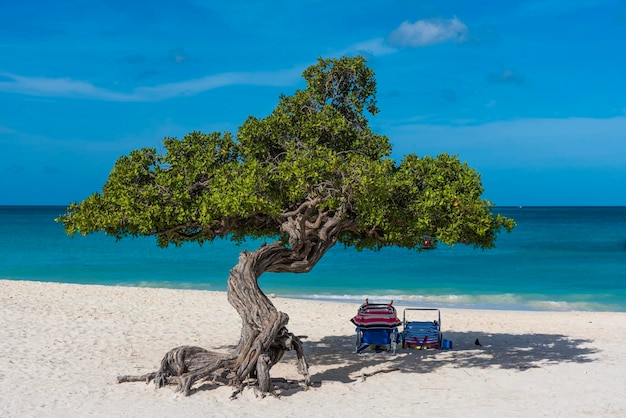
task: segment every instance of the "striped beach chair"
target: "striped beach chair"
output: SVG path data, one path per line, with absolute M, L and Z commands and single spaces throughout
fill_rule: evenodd
M 384 351 L 390 351 L 395 354 L 399 337 L 398 326 L 402 324 L 393 305 L 393 301 L 387 304 L 383 303 L 370 303 L 367 298 L 365 303 L 360 306 L 356 316 L 351 319 L 351 322 L 356 325 L 356 353 L 360 354 L 369 349 L 379 352 Z

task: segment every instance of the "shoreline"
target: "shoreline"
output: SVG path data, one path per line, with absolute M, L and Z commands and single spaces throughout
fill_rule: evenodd
M 415 307 L 460 310 L 516 311 L 526 312 L 593 312 L 626 313 L 626 309 L 622 310 L 612 309 L 592 309 L 590 305 L 599 306 L 597 304 L 543 300 L 531 300 L 508 304 L 493 302 L 453 302 L 437 301 L 437 297 L 417 298 L 400 295 L 387 295 L 383 296 L 373 295 L 351 296 L 316 295 L 307 296 L 289 294 L 285 295 L 277 294 L 276 297 L 309 301 L 321 301 L 333 303 L 350 303 L 358 307 L 367 297 L 372 301 L 383 303 L 393 302 L 397 308 Z
M 393 294 L 382 295 L 374 294 L 351 295 L 339 294 L 277 293 L 263 289 L 266 295 L 281 298 L 308 301 L 321 301 L 335 303 L 346 303 L 358 306 L 368 298 L 373 301 L 385 303 L 393 300 L 395 307 L 422 307 L 427 308 L 508 311 L 565 312 L 605 312 L 626 313 L 626 306 L 601 304 L 596 302 L 570 302 L 561 300 L 535 299 L 524 299 L 518 295 L 509 293 L 503 294 L 479 295 L 430 295 L 424 296 Z M 201 291 L 226 293 L 225 284 L 223 289 L 205 288 L 201 286 L 195 286 L 191 283 L 185 287 L 184 283 L 166 282 L 155 282 L 149 283 L 143 282 L 131 283 L 125 282 L 108 284 L 104 283 L 92 283 L 81 281 L 56 281 L 22 278 L 15 279 L 0 277 L 0 281 L 11 281 L 44 283 L 67 284 L 83 286 L 100 286 L 111 287 Z
M 281 387 L 281 382 L 302 380 L 295 368 L 295 353 L 289 353 L 270 371 L 280 397 L 255 398 L 253 390 L 245 390 L 234 400 L 228 399 L 234 390 L 229 386 L 202 384 L 187 398 L 175 392 L 173 387 L 156 388 L 142 383 L 115 383 L 116 375 L 155 372 L 164 354 L 174 347 L 187 344 L 225 352 L 236 345 L 240 330 L 240 318 L 228 303 L 224 292 L 0 280 L 0 351 L 7 354 L 0 357 L 0 415 L 60 417 L 89 415 L 99 417 L 198 416 L 289 416 L 308 417 L 389 413 L 391 408 L 396 416 L 412 416 L 416 413 L 472 416 L 626 416 L 623 348 L 626 343 L 626 313 L 608 312 L 500 311 L 472 309 L 441 309 L 443 335 L 453 341 L 453 350 L 399 350 L 395 356 L 388 353 L 355 355 L 355 328 L 349 321 L 359 304 L 279 298 L 271 298 L 276 307 L 290 316 L 289 329 L 297 335 L 307 335 L 304 344 L 313 384 L 307 391 L 300 387 Z

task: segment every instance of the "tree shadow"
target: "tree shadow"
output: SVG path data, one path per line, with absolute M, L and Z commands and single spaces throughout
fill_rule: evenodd
M 323 370 L 312 375 L 313 382 L 320 385 L 322 381 L 352 382 L 362 377 L 367 370 L 373 370 L 370 374 L 383 371 L 397 371 L 401 373 L 430 373 L 442 367 L 451 365 L 456 368 L 494 368 L 522 370 L 566 362 L 575 363 L 591 362 L 599 349 L 591 346 L 592 340 L 575 339 L 559 334 L 489 334 L 478 331 L 467 332 L 446 332 L 443 336 L 453 342 L 453 350 L 437 350 L 398 349 L 395 355 L 389 352 L 376 353 L 371 349 L 363 355 L 355 354 L 355 336 L 328 336 L 319 341 L 305 341 L 305 353 L 313 372 L 317 369 Z
M 450 366 L 469 370 L 474 369 L 498 368 L 522 371 L 533 368 L 566 362 L 571 363 L 585 363 L 594 361 L 594 355 L 600 352 L 599 348 L 592 346 L 593 340 L 572 338 L 559 334 L 533 334 L 486 333 L 479 331 L 445 332 L 444 337 L 453 342 L 453 349 L 449 350 L 426 349 L 428 350 L 403 349 L 399 346 L 396 354 L 385 352 L 377 353 L 372 350 L 367 350 L 361 355 L 355 353 L 356 335 L 327 336 L 318 341 L 304 340 L 304 350 L 310 367 L 312 387 L 320 387 L 324 381 L 351 383 L 373 374 L 385 372 L 410 373 L 431 373 L 442 367 Z M 282 397 L 291 396 L 306 389 L 302 381 L 273 376 L 272 380 L 275 394 Z M 194 391 L 205 391 L 229 384 L 224 379 L 218 380 L 198 386 Z M 288 352 L 280 362 L 295 363 L 295 354 Z M 223 345 L 222 349 L 235 348 Z

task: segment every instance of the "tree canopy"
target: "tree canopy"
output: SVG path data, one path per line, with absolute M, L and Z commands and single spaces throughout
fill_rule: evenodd
M 103 231 L 116 237 L 155 235 L 160 246 L 179 245 L 188 241 L 202 242 L 220 237 L 238 240 L 248 237 L 274 237 L 288 243 L 296 232 L 285 227 L 285 219 L 305 204 L 314 214 L 331 214 L 342 223 L 334 238 L 346 245 L 371 249 L 394 245 L 418 250 L 423 236 L 428 235 L 448 244 L 463 243 L 485 248 L 492 247 L 497 233 L 502 227 L 511 231 L 513 220 L 492 213 L 492 204 L 481 197 L 483 190 L 479 173 L 454 156 L 443 154 L 436 157 L 407 154 L 399 164 L 390 158 L 391 146 L 389 138 L 371 131 L 367 117 L 377 114 L 374 71 L 367 66 L 364 58 L 345 58 L 321 59 L 302 74 L 308 85 L 290 96 L 282 95 L 272 113 L 264 118 L 248 117 L 236 134 L 191 132 L 181 139 L 165 137 L 161 154 L 154 148 L 142 148 L 118 159 L 101 193 L 95 193 L 81 203 L 72 203 L 59 219 L 69 234 Z

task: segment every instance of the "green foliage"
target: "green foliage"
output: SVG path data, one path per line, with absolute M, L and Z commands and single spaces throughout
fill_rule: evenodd
M 316 201 L 319 210 L 331 213 L 340 209 L 349 225 L 337 238 L 346 245 L 374 249 L 392 245 L 418 249 L 424 235 L 432 235 L 447 244 L 463 243 L 485 248 L 492 247 L 497 233 L 502 228 L 511 231 L 514 221 L 491 213 L 492 204 L 480 198 L 483 191 L 479 174 L 455 157 L 444 154 L 434 158 L 408 155 L 398 164 L 389 158 L 391 148 L 388 138 L 370 131 L 366 114 L 376 115 L 376 86 L 373 72 L 361 57 L 323 60 L 303 72 L 308 86 L 290 96 L 281 96 L 275 110 L 264 119 L 249 117 L 240 128 L 235 139 L 230 133 L 190 133 L 181 139 L 165 138 L 163 154 L 149 148 L 134 151 L 118 159 L 101 193 L 95 193 L 80 203 L 72 203 L 59 219 L 68 234 L 87 234 L 101 230 L 120 239 L 125 236 L 155 235 L 160 246 L 194 241 L 200 243 L 220 237 L 238 240 L 248 237 L 273 237 L 287 239 L 281 227 L 285 214 L 308 202 Z

